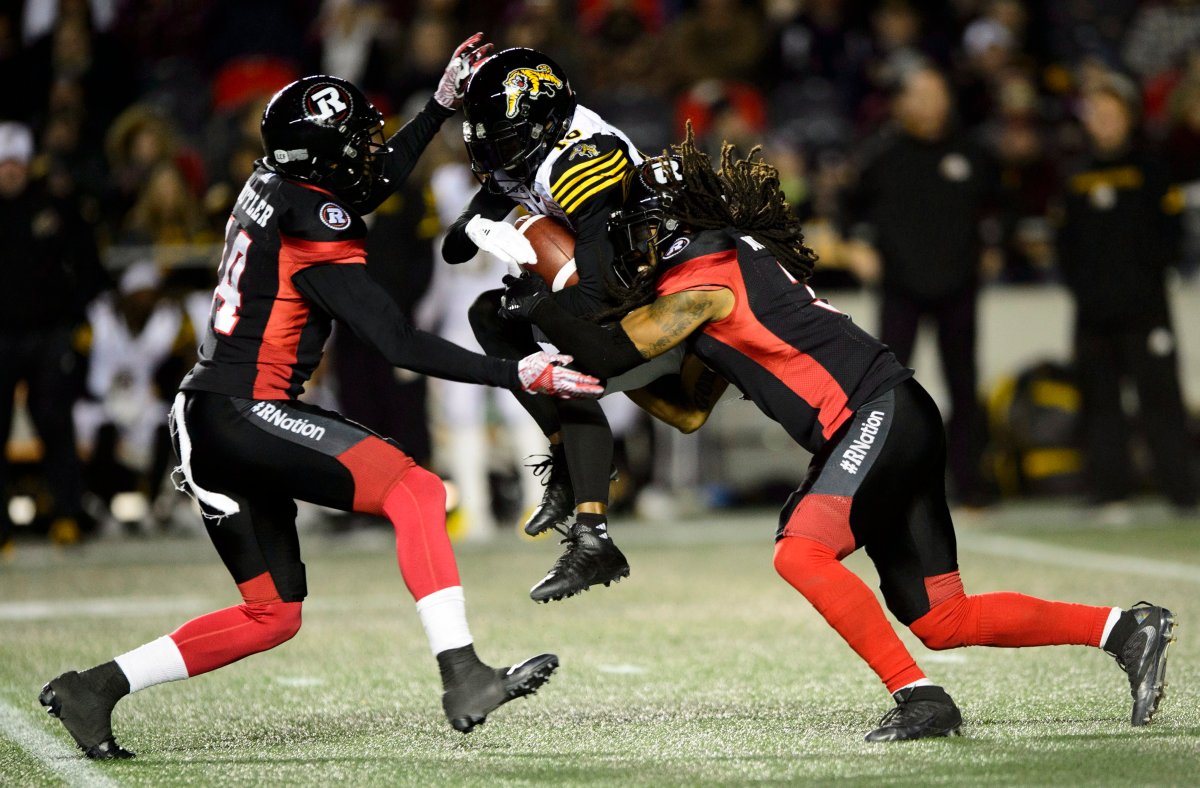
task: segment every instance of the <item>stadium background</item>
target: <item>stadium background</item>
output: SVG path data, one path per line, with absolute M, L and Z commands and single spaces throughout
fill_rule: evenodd
M 981 261 L 980 398 L 992 401 L 994 426 L 1003 434 L 1012 379 L 1041 362 L 1069 364 L 1072 309 L 1055 267 L 1053 239 L 1057 178 L 1085 145 L 1075 114 L 1081 87 L 1113 70 L 1135 77 L 1143 91 L 1140 134 L 1156 146 L 1189 196 L 1200 183 L 1200 12 L 1188 2 L 1029 4 L 1014 0 L 770 0 L 766 2 L 650 0 L 368 2 L 361 0 L 262 0 L 256 3 L 30 0 L 6 3 L 0 15 L 0 70 L 10 97 L 2 114 L 30 125 L 37 141 L 33 172 L 55 193 L 76 201 L 93 231 L 115 287 L 131 266 L 139 270 L 127 284 L 179 302 L 194 322 L 203 321 L 218 254 L 214 246 L 237 191 L 260 150 L 257 121 L 267 96 L 296 75 L 324 71 L 359 82 L 389 117 L 403 120 L 432 89 L 452 44 L 479 28 L 499 45 L 540 47 L 563 63 L 581 99 L 651 152 L 680 137 L 687 117 L 711 150 L 725 138 L 746 148 L 762 143 L 822 260 L 813 284 L 870 331 L 877 326 L 877 294 L 846 252 L 843 202 L 868 141 L 889 121 L 889 89 L 899 72 L 924 58 L 949 74 L 959 121 L 1000 163 L 1002 191 L 990 221 L 1002 229 Z M 650 490 L 642 502 L 653 512 L 773 500 L 799 477 L 805 458 L 747 403 L 724 402 L 708 428 L 695 436 L 675 436 L 615 400 L 608 406 L 628 449 L 626 481 Z M 456 281 L 437 257 L 437 234 L 469 193 L 456 121 L 450 121 L 402 192 L 380 212 L 373 255 L 403 267 L 389 285 L 425 326 L 472 345 L 454 318 L 473 293 L 495 281 L 483 272 Z M 439 405 L 443 387 L 419 382 L 405 386 L 398 417 L 376 427 L 395 435 L 450 477 L 479 472 L 455 467 L 454 426 L 463 420 Z M 1180 272 L 1173 280 L 1185 397 L 1194 411 L 1200 400 L 1200 298 L 1200 201 L 1190 200 Z M 1038 435 L 996 436 L 984 460 L 992 484 L 1002 492 L 1080 492 L 1077 459 L 1055 465 L 1048 484 L 1017 480 L 1021 457 L 1012 442 L 1039 443 Z M 479 441 L 492 445 L 488 482 L 501 514 L 529 503 L 535 489 L 518 490 L 519 457 L 537 442 L 522 434 L 511 452 L 500 451 L 506 420 L 493 417 L 465 453 L 477 457 Z M 371 417 L 380 407 L 339 402 L 340 370 L 358 366 L 327 364 L 308 397 Z M 921 339 L 912 365 L 943 406 L 948 404 L 931 337 Z M 40 447 L 27 420 L 19 418 L 7 451 L 16 462 L 37 460 Z M 488 507 L 476 506 L 468 533 L 491 533 Z M 175 367 L 188 363 L 187 341 L 182 341 Z M 341 357 L 356 361 L 363 348 L 345 347 Z M 29 520 L 30 506 L 18 502 L 18 519 Z M 146 262 L 161 274 L 146 282 Z
M 1055 598 L 1126 605 L 1143 596 L 1182 613 L 1167 701 L 1151 729 L 1128 728 L 1128 686 L 1104 655 L 1070 649 L 927 651 L 903 632 L 918 659 L 949 686 L 967 718 L 966 737 L 883 751 L 860 742 L 889 701 L 866 669 L 769 567 L 774 512 L 807 463 L 748 402 L 724 401 L 705 430 L 683 437 L 618 410 L 627 483 L 613 527 L 634 568 L 630 581 L 557 605 L 532 607 L 525 592 L 558 550 L 549 540 L 527 545 L 509 536 L 522 504 L 520 456 L 529 439 L 504 428 L 504 401 L 459 400 L 419 379 L 361 375 L 378 366 L 357 346 L 337 345 L 310 394 L 323 404 L 346 405 L 340 370 L 354 370 L 358 390 L 388 392 L 372 426 L 397 432 L 450 478 L 481 445 L 495 505 L 451 518 L 458 535 L 495 538 L 458 547 L 476 637 L 495 658 L 554 647 L 565 667 L 537 699 L 510 707 L 465 741 L 446 727 L 437 706 L 437 679 L 400 582 L 387 530 L 305 512 L 305 554 L 313 594 L 296 641 L 202 679 L 164 686 L 121 703 L 114 725 L 140 758 L 108 768 L 84 762 L 34 700 L 40 684 L 55 673 L 121 652 L 235 596 L 186 505 L 157 517 L 149 487 L 77 546 L 48 545 L 51 509 L 38 480 L 39 442 L 22 410 L 5 450 L 18 467 L 13 510 L 26 525 L 0 561 L 0 783 L 21 785 L 308 784 L 398 785 L 847 783 L 852 784 L 1191 784 L 1200 740 L 1199 643 L 1189 622 L 1200 572 L 1195 524 L 1155 502 L 1136 506 L 1133 522 L 1104 524 L 1082 502 L 1076 462 L 1040 488 L 1012 470 L 1022 460 L 1010 444 L 988 460 L 1007 502 L 982 512 L 956 511 L 962 567 L 970 591 L 1009 588 Z M 499 45 L 540 47 L 562 62 L 581 98 L 651 152 L 681 135 L 683 117 L 693 117 L 706 143 L 764 144 L 823 259 L 815 287 L 871 330 L 879 293 L 846 269 L 839 204 L 869 139 L 887 120 L 887 86 L 896 68 L 925 56 L 950 73 L 962 124 L 998 154 L 1007 173 L 1002 254 L 986 259 L 979 352 L 983 401 L 1003 404 L 1017 376 L 1043 360 L 1069 364 L 1072 307 L 1053 264 L 1053 193 L 1058 171 L 1083 145 L 1075 114 L 1079 86 L 1113 68 L 1135 77 L 1143 92 L 1141 132 L 1167 160 L 1189 199 L 1183 257 L 1171 280 L 1185 394 L 1193 414 L 1200 405 L 1200 199 L 1200 8 L 1191 2 L 962 0 L 682 0 L 368 1 L 346 0 L 9 0 L 0 5 L 0 116 L 28 124 L 35 134 L 34 176 L 82 209 L 116 290 L 203 316 L 209 302 L 226 213 L 260 148 L 256 121 L 267 96 L 296 75 L 326 70 L 358 81 L 391 116 L 404 118 L 430 93 L 454 44 L 477 29 Z M 428 325 L 468 342 L 448 321 L 499 275 L 483 260 L 470 276 L 448 282 L 435 256 L 438 231 L 458 212 L 437 198 L 471 193 L 457 123 L 449 121 L 399 198 L 379 212 L 372 259 L 403 261 L 389 287 Z M 1052 450 L 1075 412 L 1049 376 L 1048 407 L 1028 402 Z M 930 340 L 921 340 L 913 365 L 943 405 L 944 387 Z M 193 337 L 183 332 L 174 366 L 186 365 Z M 466 421 L 486 427 L 462 443 Z M 468 520 L 497 516 L 495 532 Z M 870 578 L 861 554 L 848 565 Z

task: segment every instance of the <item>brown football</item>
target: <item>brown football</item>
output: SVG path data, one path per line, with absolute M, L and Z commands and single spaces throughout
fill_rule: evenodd
M 579 281 L 574 255 L 575 245 L 575 234 L 564 224 L 553 218 L 543 215 L 532 214 L 519 217 L 513 225 L 530 241 L 537 258 L 536 264 L 521 266 L 537 274 L 556 292 Z

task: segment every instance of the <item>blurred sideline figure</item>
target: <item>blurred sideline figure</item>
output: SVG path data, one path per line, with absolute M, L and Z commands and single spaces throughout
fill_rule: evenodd
M 171 448 L 167 425 L 168 402 L 163 393 L 173 387 L 194 355 L 195 333 L 177 301 L 161 296 L 162 275 L 155 263 L 143 260 L 123 271 L 116 292 L 96 299 L 87 309 L 87 326 L 75 343 L 86 357 L 85 393 L 73 410 L 79 445 L 85 457 L 88 496 L 96 510 L 89 513 L 99 521 L 112 520 L 111 501 L 119 491 L 141 492 L 151 507 L 144 525 L 163 524 L 177 498 L 168 476 Z
M 120 698 L 146 687 L 200 675 L 284 643 L 298 632 L 307 585 L 296 526 L 296 500 L 387 517 L 394 526 L 398 562 L 442 674 L 444 713 L 453 728 L 468 733 L 502 703 L 536 691 L 558 665 L 557 657 L 546 653 L 504 670 L 491 668 L 475 655 L 455 558 L 445 528 L 445 489 L 440 478 L 420 467 L 395 445 L 344 417 L 296 399 L 320 361 L 335 317 L 376 346 L 392 364 L 421 372 L 544 394 L 595 396 L 602 391 L 593 378 L 556 366 L 570 359 L 539 352 L 519 361 L 488 358 L 413 328 L 396 303 L 366 270 L 364 214 L 372 212 L 406 180 L 432 136 L 460 103 L 467 77 L 490 48 L 477 33 L 458 47 L 425 109 L 385 142 L 382 115 L 351 82 L 323 75 L 307 76 L 285 87 L 269 102 L 262 121 L 264 156 L 242 189 L 227 226 L 224 254 L 198 363 L 184 379 L 172 407 L 171 424 L 184 486 L 201 504 L 209 536 L 238 587 L 244 603 L 195 618 L 171 633 L 83 672 L 67 671 L 45 684 L 38 700 L 59 718 L 89 758 L 132 758 L 113 738 L 110 714 Z
M 515 463 L 545 450 L 544 436 L 512 396 L 495 396 L 486 388 L 447 381 L 435 381 L 438 394 L 434 399 L 440 430 L 439 464 L 458 485 L 465 521 L 460 536 L 467 540 L 484 540 L 494 533 L 496 526 L 490 502 L 488 415 L 490 403 L 502 420 Z M 507 271 L 507 266 L 492 254 L 480 252 L 462 265 L 435 267 L 431 290 L 422 306 L 420 323 L 450 341 L 470 349 L 481 350 L 473 332 L 467 315 L 460 305 L 474 301 L 482 292 L 494 288 Z M 431 187 L 442 227 L 448 227 L 459 217 L 479 185 L 466 164 L 455 161 L 440 165 L 432 174 Z M 523 512 L 532 510 L 542 493 L 537 478 L 524 472 L 520 476 Z M 441 248 L 441 238 L 434 246 Z
M 687 340 L 695 351 L 678 376 L 656 380 L 657 406 L 643 406 L 687 432 L 701 426 L 729 381 L 814 455 L 807 476 L 780 513 L 774 564 L 779 574 L 802 594 L 877 674 L 897 704 L 865 738 L 873 742 L 956 735 L 963 720 L 947 691 L 928 679 L 897 635 L 870 588 L 840 561 L 862 546 L 879 571 L 881 591 L 890 611 L 931 649 L 976 645 L 1011 647 L 1076 644 L 1104 648 L 1127 673 L 1133 696 L 1132 725 L 1147 725 L 1162 698 L 1167 646 L 1173 639 L 1173 616 L 1169 610 L 1143 603 L 1129 610 L 1047 601 L 1011 592 L 967 595 L 958 569 L 954 531 L 945 492 L 946 443 L 940 413 L 928 393 L 881 343 L 823 300 L 807 285 L 816 260 L 779 188 L 778 171 L 760 158 L 735 159 L 732 145 L 723 147 L 720 174 L 713 172 L 709 157 L 695 147 L 691 130 L 673 158 L 650 159 L 643 165 L 624 208 L 610 222 L 619 267 L 633 284 L 615 325 L 575 318 L 553 301 L 540 277 L 508 278 L 504 314 L 532 319 L 558 346 L 575 352 L 580 367 L 606 377 L 618 374 Z
M 0 546 L 7 543 L 11 530 L 8 511 L 9 472 L 5 449 L 11 427 L 16 386 L 23 380 L 27 385 L 26 405 L 43 447 L 42 470 L 53 501 L 51 539 L 69 544 L 81 536 L 82 480 L 70 410 L 77 392 L 72 332 L 83 320 L 85 307 L 107 283 L 90 228 L 86 226 L 71 201 L 49 194 L 40 183 L 29 178 L 34 138 L 23 123 L 0 122 L 0 273 L 5 284 L 5 307 L 0 312 L 0 504 Z
M 949 87 L 941 72 L 927 66 L 908 71 L 901 79 L 893 105 L 895 125 L 875 139 L 866 156 L 857 184 L 846 198 L 854 237 L 848 249 L 869 281 L 878 278 L 881 288 L 880 338 L 905 366 L 910 362 L 920 321 L 931 318 L 936 324 L 939 356 L 952 403 L 948 434 L 949 465 L 956 498 L 967 505 L 987 503 L 981 480 L 983 416 L 978 403 L 977 344 L 977 302 L 984 245 L 982 218 L 996 202 L 999 183 L 994 163 L 976 143 L 954 125 Z M 988 238 L 989 252 L 995 251 L 998 239 Z
M 1165 286 L 1166 268 L 1179 262 L 1181 251 L 1180 215 L 1185 201 L 1179 188 L 1171 188 L 1164 164 L 1136 141 L 1135 126 L 1140 99 L 1136 86 L 1123 76 L 1112 74 L 1085 90 L 1080 112 L 1089 147 L 1086 157 L 1069 172 L 1062 187 L 1058 249 L 1063 275 L 1076 303 L 1075 353 L 1083 404 L 1085 454 L 1092 500 L 1103 507 L 1104 518 L 1126 523 L 1131 515 L 1122 504 L 1133 490 L 1130 431 L 1122 403 L 1122 384 L 1136 385 L 1139 413 L 1153 461 L 1153 473 L 1161 491 L 1179 511 L 1194 516 L 1197 502 L 1197 480 L 1178 374 L 1178 351 Z

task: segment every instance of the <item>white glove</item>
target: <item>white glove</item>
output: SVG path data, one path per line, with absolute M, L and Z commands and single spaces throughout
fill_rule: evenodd
M 564 367 L 573 360 L 569 355 L 555 354 L 539 351 L 518 361 L 518 374 L 523 392 L 535 394 L 546 394 L 565 399 L 600 397 L 604 390 L 596 377 Z
M 486 219 L 476 214 L 465 226 L 466 235 L 480 250 L 490 253 L 510 266 L 536 263 L 536 255 L 531 244 L 525 236 L 511 224 Z
M 433 96 L 439 104 L 448 109 L 457 109 L 461 104 L 469 78 L 479 66 L 491 53 L 493 47 L 491 43 L 479 44 L 484 34 L 480 33 L 475 34 L 459 45 L 448 64 Z

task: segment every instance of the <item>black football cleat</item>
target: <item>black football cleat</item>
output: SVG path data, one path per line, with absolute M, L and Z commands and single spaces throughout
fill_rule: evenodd
M 1136 628 L 1114 656 L 1118 664 L 1128 675 L 1133 701 L 1131 724 L 1136 727 L 1148 725 L 1165 695 L 1165 675 L 1168 645 L 1175 640 L 1174 632 L 1175 620 L 1171 611 L 1143 601 L 1123 612 L 1133 616 Z
M 580 593 L 597 584 L 608 585 L 630 575 L 630 567 L 625 557 L 609 536 L 604 522 L 594 527 L 577 521 L 568 530 L 562 542 L 567 547 L 547 575 L 531 589 L 530 596 L 536 602 L 557 601 Z
M 465 734 L 486 721 L 487 715 L 508 701 L 535 693 L 548 680 L 560 663 L 555 654 L 542 654 L 507 668 L 496 669 L 479 662 L 468 668 L 459 670 L 444 682 L 443 708 L 447 718 L 453 728 Z
M 47 712 L 61 721 L 88 758 L 100 760 L 134 758 L 135 754 L 118 744 L 114 739 L 111 728 L 111 716 L 115 703 L 91 685 L 87 678 L 73 670 L 60 675 L 43 686 L 38 698 L 41 705 L 47 708 Z
M 527 466 L 532 468 L 535 476 L 542 477 L 542 483 L 545 488 L 541 502 L 531 515 L 524 525 L 524 530 L 528 535 L 535 536 L 553 528 L 557 528 L 563 525 L 574 511 L 575 499 L 573 487 L 567 466 L 564 449 L 561 444 L 553 444 L 550 448 L 550 453 L 540 462 Z
M 882 717 L 878 727 L 864 737 L 867 742 L 905 741 L 925 738 L 959 736 L 962 719 L 958 708 L 943 688 L 935 686 L 920 686 L 901 690 L 893 694 L 897 705 Z

